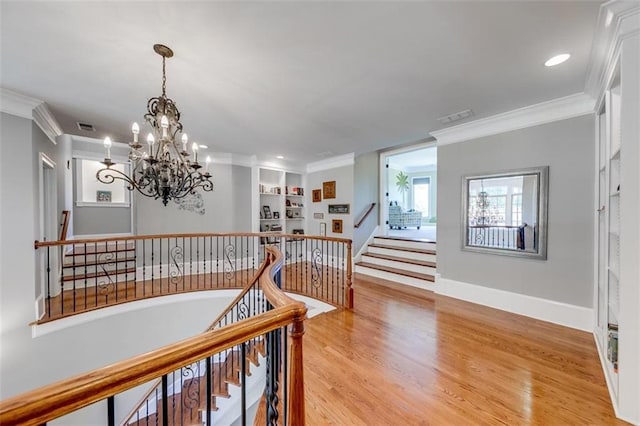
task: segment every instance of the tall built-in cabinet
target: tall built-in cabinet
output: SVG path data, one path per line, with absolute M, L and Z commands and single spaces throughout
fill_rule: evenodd
M 609 80 L 602 102 L 598 107 L 596 116 L 597 164 L 596 254 L 597 262 L 595 297 L 595 336 L 612 400 L 618 416 L 630 422 L 640 422 L 640 225 L 640 127 L 638 123 L 640 115 L 640 35 L 623 40 L 617 59 L 612 66 Z
M 305 185 L 305 176 L 301 173 L 263 167 L 254 167 L 253 171 L 254 195 L 253 209 L 254 221 L 254 232 L 266 233 L 260 240 L 261 249 L 270 244 L 282 244 L 281 240 L 276 234 L 304 234 L 306 225 L 306 209 L 304 183 Z M 298 239 L 289 236 L 284 242 L 284 253 L 289 260 L 292 253 L 296 252 L 295 245 L 300 243 Z M 265 251 L 260 249 L 260 262 Z

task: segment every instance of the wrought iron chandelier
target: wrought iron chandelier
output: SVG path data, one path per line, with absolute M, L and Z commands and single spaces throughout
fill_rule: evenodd
M 97 172 L 96 177 L 101 183 L 110 184 L 118 180 L 124 181 L 130 191 L 136 190 L 142 195 L 156 199 L 162 198 L 163 205 L 167 205 L 169 200 L 177 200 L 194 193 L 200 188 L 205 191 L 213 191 L 213 184 L 209 170 L 211 159 L 207 156 L 204 174 L 201 170 L 203 166 L 198 163 L 198 144 L 194 142 L 191 146 L 191 153 L 188 152 L 188 135 L 184 133 L 179 111 L 174 101 L 166 96 L 166 83 L 165 60 L 173 56 L 173 52 L 169 47 L 156 43 L 153 50 L 162 57 L 162 95 L 148 100 L 145 120 L 152 128 L 146 139 L 148 151 L 144 150 L 138 139 L 140 128 L 136 122 L 132 126 L 133 140 L 129 145 L 130 149 L 129 156 L 131 166 L 130 175 L 110 167 L 115 164 L 111 159 L 111 139 L 107 137 L 104 141 L 106 154 L 103 163 L 106 167 Z M 181 149 L 176 142 L 177 133 L 181 134 Z

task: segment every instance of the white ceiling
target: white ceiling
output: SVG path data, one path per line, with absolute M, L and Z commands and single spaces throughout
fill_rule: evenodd
M 179 106 L 187 134 L 216 151 L 255 154 L 267 159 L 282 153 L 287 160 L 307 162 L 320 159 L 318 153 L 330 151 L 336 155 L 352 152 L 361 153 L 424 139 L 432 131 L 442 128 L 435 118 L 469 108 L 475 112 L 475 119 L 583 91 L 593 33 L 600 2 L 582 1 L 556 2 L 188 2 L 1 2 L 1 86 L 46 101 L 66 133 L 102 138 L 107 135 L 128 142 L 131 122 L 142 120 L 148 98 L 161 94 L 161 59 L 152 50 L 153 43 L 163 43 L 174 49 L 176 56 L 167 62 L 167 93 Z M 573 54 L 569 62 L 554 68 L 545 68 L 542 62 L 560 51 Z M 98 132 L 89 135 L 76 129 L 76 120 L 94 124 Z
M 424 148 L 390 156 L 389 156 L 388 161 L 389 167 L 397 170 L 401 170 L 406 172 L 410 172 L 435 169 L 437 162 L 437 148 L 435 147 Z

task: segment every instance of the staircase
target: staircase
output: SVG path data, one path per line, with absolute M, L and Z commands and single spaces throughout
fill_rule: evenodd
M 173 376 L 177 382 L 168 384 L 169 396 L 167 417 L 170 424 L 189 426 L 202 425 L 206 422 L 207 395 L 206 390 L 206 377 L 204 363 L 202 362 L 180 371 Z M 230 425 L 237 419 L 240 409 L 231 407 L 240 404 L 241 368 L 241 360 L 240 351 L 236 349 L 225 354 L 224 360 L 216 361 L 216 356 L 212 357 L 211 372 L 211 420 L 213 424 Z M 128 426 L 141 426 L 162 424 L 163 412 L 161 401 L 161 395 L 156 391 L 124 424 Z M 247 343 L 246 360 L 246 372 L 247 386 L 252 387 L 251 377 L 257 367 L 260 371 L 257 380 L 262 382 L 260 387 L 264 388 L 264 366 L 261 368 L 261 360 L 265 360 L 265 348 L 262 338 Z M 194 377 L 193 372 L 202 372 L 198 374 Z M 192 377 L 182 380 L 188 375 Z
M 80 244 L 74 245 L 72 250 L 65 255 L 62 267 L 62 281 L 65 289 L 108 284 L 112 284 L 116 282 L 124 282 L 135 279 L 136 267 L 136 253 L 134 241 L 119 241 L 115 242 L 90 244 Z
M 374 238 L 373 243 L 369 244 L 360 261 L 355 263 L 355 272 L 359 274 L 383 279 L 406 285 L 429 290 L 434 290 L 436 267 L 436 245 L 435 241 L 416 240 L 394 237 L 379 236 Z

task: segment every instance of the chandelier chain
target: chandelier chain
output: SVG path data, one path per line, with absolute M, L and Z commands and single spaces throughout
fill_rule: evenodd
M 162 81 L 162 96 L 165 97 L 166 97 L 166 74 L 165 67 L 166 57 L 163 56 L 162 62 L 163 60 L 162 73 L 163 76 Z

